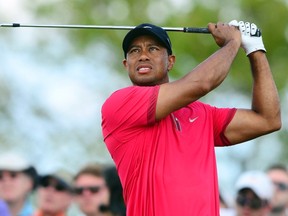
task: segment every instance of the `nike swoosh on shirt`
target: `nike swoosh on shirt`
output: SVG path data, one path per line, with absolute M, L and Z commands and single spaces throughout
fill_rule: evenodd
M 198 116 L 194 118 L 189 118 L 189 122 L 191 123 L 198 119 Z

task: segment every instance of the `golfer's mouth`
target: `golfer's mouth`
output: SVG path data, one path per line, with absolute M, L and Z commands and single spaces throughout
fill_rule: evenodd
M 152 67 L 150 66 L 141 66 L 137 68 L 137 71 L 140 73 L 147 73 L 151 71 L 152 69 Z

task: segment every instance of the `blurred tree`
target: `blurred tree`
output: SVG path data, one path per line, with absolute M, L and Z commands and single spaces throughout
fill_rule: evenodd
M 267 51 L 267 55 L 270 60 L 272 69 L 280 91 L 285 87 L 288 78 L 285 72 L 286 60 L 288 52 L 288 26 L 287 22 L 288 14 L 288 10 L 287 1 L 282 0 L 274 1 L 268 1 L 258 0 L 254 1 L 244 0 L 240 0 L 233 2 L 227 0 L 213 1 L 192 1 L 184 0 L 180 1 L 170 0 L 162 0 L 156 2 L 152 0 L 141 1 L 125 0 L 99 0 L 73 1 L 63 0 L 61 1 L 49 1 L 32 4 L 27 0 L 27 8 L 30 12 L 35 15 L 35 20 L 40 23 L 71 24 L 104 25 L 135 25 L 145 22 L 151 22 L 162 26 L 183 27 L 195 26 L 198 27 L 206 27 L 209 22 L 215 22 L 219 21 L 228 22 L 234 19 L 254 22 L 259 26 L 263 33 L 263 38 Z M 171 75 L 176 78 L 185 73 L 203 60 L 217 49 L 213 39 L 208 35 L 202 35 L 175 33 L 170 33 L 174 51 L 177 55 L 177 63 Z M 111 51 L 111 56 L 113 60 L 122 58 L 121 42 L 126 32 L 114 30 L 72 30 L 64 31 L 58 30 L 58 34 L 62 33 L 71 42 L 71 49 L 78 55 L 82 53 L 94 43 L 106 43 Z M 242 52 L 234 63 L 231 74 L 233 85 L 241 91 L 248 93 L 250 92 L 251 80 L 250 74 L 245 72 L 250 68 Z M 115 64 L 115 68 L 119 68 L 119 60 L 110 62 Z M 67 58 L 68 53 L 64 51 L 63 58 Z M 43 37 L 41 41 L 47 40 L 47 44 L 50 39 Z

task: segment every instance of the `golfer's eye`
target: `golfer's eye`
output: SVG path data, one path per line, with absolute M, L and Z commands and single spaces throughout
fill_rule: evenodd
M 149 50 L 150 52 L 154 52 L 160 50 L 158 46 L 151 46 L 150 48 L 149 46 Z
M 148 49 L 151 51 L 156 51 L 160 49 L 156 46 L 152 46 Z
M 129 52 L 130 53 L 138 53 L 139 52 L 139 48 L 131 48 Z

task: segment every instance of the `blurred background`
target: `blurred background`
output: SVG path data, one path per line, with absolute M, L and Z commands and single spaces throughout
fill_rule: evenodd
M 131 84 L 122 65 L 123 55 L 121 46 L 122 40 L 127 31 L 123 30 L 46 29 L 42 28 L 0 28 L 0 152 L 11 151 L 18 151 L 28 156 L 40 173 L 55 169 L 66 169 L 73 173 L 77 172 L 79 168 L 90 162 L 113 163 L 102 139 L 100 111 L 103 101 L 117 89 Z M 262 31 L 264 43 L 281 99 L 283 127 L 280 131 L 236 146 L 216 149 L 220 188 L 224 195 L 230 196 L 236 178 L 242 171 L 250 169 L 264 169 L 272 163 L 280 162 L 288 164 L 288 77 L 287 73 L 288 41 L 288 0 L 265 0 L 239 0 L 235 1 L 223 0 L 161 0 L 157 1 L 149 0 L 138 1 L 128 0 L 56 0 L 46 1 L 10 0 L 0 2 L 0 23 L 45 24 L 115 25 L 136 25 L 147 22 L 166 27 L 206 27 L 209 22 L 240 20 L 255 22 Z M 240 50 L 233 64 L 229 76 L 220 87 L 201 100 L 220 107 L 234 107 L 249 108 L 251 99 L 251 77 L 248 61 L 243 50 Z M 177 59 L 174 69 L 171 73 L 171 80 L 178 79 L 214 52 L 218 48 L 210 34 L 196 34 L 169 32 Z

